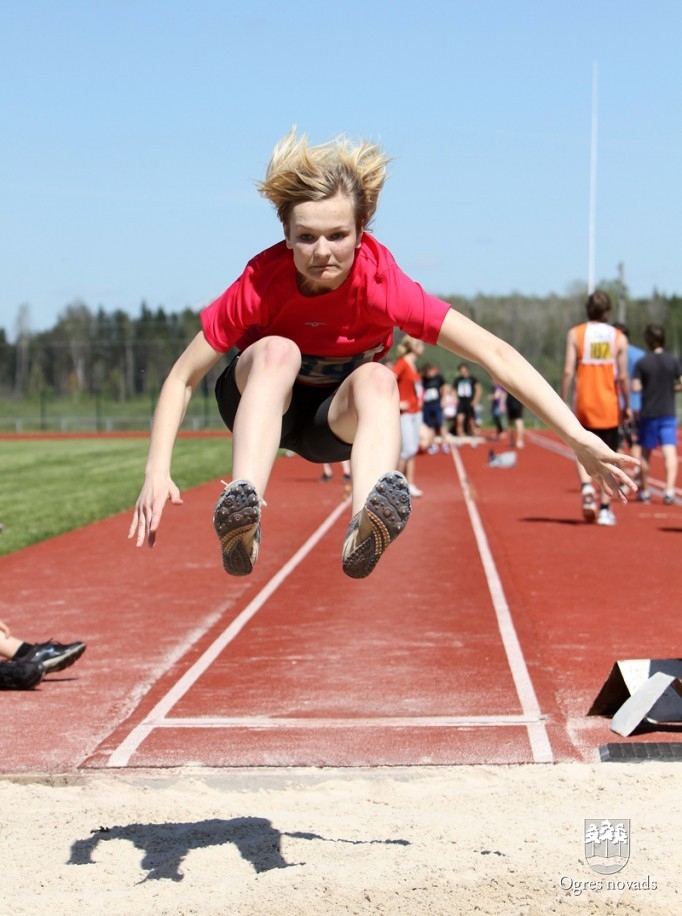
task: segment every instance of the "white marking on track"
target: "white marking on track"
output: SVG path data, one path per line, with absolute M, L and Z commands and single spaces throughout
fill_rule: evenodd
M 347 717 L 343 718 L 247 716 L 239 717 L 189 717 L 165 718 L 150 724 L 158 728 L 194 728 L 233 729 L 237 728 L 260 729 L 299 729 L 303 730 L 353 728 L 359 727 L 370 728 L 420 728 L 528 726 L 537 724 L 537 720 L 521 715 L 481 716 L 387 717 Z
M 241 631 L 260 609 L 282 583 L 310 552 L 333 525 L 344 511 L 348 511 L 348 502 L 344 500 L 330 514 L 327 518 L 299 549 L 268 582 L 255 597 L 156 705 L 142 722 L 137 725 L 124 740 L 112 753 L 107 763 L 107 767 L 126 767 L 131 757 L 150 733 L 164 721 L 168 713 L 197 681 L 226 647 Z
M 510 610 L 477 507 L 472 495 L 465 469 L 458 449 L 452 448 L 452 454 L 482 562 L 493 604 L 501 637 L 523 714 L 527 721 L 528 734 L 534 761 L 538 763 L 553 762 L 553 754 L 544 721 L 513 622 Z

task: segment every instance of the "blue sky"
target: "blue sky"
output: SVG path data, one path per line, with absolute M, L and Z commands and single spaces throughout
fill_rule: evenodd
M 5 0 L 0 7 L 0 252 L 0 324 L 13 339 L 20 305 L 28 303 L 33 331 L 49 328 L 72 301 L 138 314 L 141 301 L 173 311 L 205 305 L 237 276 L 250 256 L 282 238 L 274 212 L 255 190 L 275 141 L 295 123 L 317 143 L 341 133 L 379 141 L 394 159 L 373 229 L 406 272 L 435 294 L 563 294 L 576 282 L 587 283 L 593 63 L 599 67 L 595 247 L 596 280 L 614 278 L 622 261 L 631 295 L 682 294 L 682 62 L 682 2 L 676 0 L 347 0 L 343 2 L 191 0 Z

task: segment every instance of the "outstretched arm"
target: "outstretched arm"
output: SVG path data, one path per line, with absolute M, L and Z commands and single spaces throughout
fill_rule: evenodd
M 180 493 L 170 476 L 171 461 L 174 444 L 188 404 L 196 387 L 204 376 L 218 361 L 223 355 L 208 344 L 203 333 L 199 332 L 175 363 L 162 387 L 153 420 L 150 444 L 146 466 L 144 483 L 135 507 L 128 537 L 136 539 L 136 546 L 142 546 L 146 539 L 150 548 L 154 545 L 156 534 L 166 502 L 170 500 L 175 505 L 183 504 Z
M 564 366 L 561 385 L 561 395 L 563 400 L 568 404 L 573 383 L 576 371 L 578 356 L 575 330 L 571 329 L 567 334 Z
M 542 376 L 513 347 L 453 309 L 446 314 L 437 343 L 453 353 L 478 363 L 506 389 L 512 393 L 569 445 L 589 475 L 603 483 L 610 495 L 618 495 L 625 502 L 624 488 L 637 489 L 624 469 L 628 466 L 636 466 L 639 462 L 631 456 L 614 452 L 599 438 L 583 428 L 570 409 Z

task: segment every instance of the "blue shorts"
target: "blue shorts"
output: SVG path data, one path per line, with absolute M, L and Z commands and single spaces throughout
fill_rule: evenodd
M 443 410 L 440 401 L 432 401 L 428 402 L 424 402 L 422 409 L 423 419 L 423 423 L 428 427 L 436 431 L 440 430 L 444 424 L 444 419 Z
M 648 450 L 652 450 L 659 446 L 669 445 L 677 446 L 677 421 L 675 416 L 661 416 L 663 417 L 644 418 L 640 418 L 639 431 L 639 443 L 641 447 Z

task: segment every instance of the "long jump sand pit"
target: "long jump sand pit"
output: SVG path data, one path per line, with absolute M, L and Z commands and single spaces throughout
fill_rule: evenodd
M 200 769 L 107 771 L 75 775 L 3 777 L 0 781 L 2 812 L 3 898 L 13 914 L 166 914 L 263 916 L 309 914 L 481 914 L 606 913 L 669 914 L 681 911 L 682 853 L 678 838 L 682 812 L 681 764 L 649 761 L 642 763 L 346 769 Z M 620 859 L 606 857 L 607 862 L 627 863 L 616 873 L 602 874 L 586 861 L 585 824 L 587 818 L 627 825 L 628 845 Z

